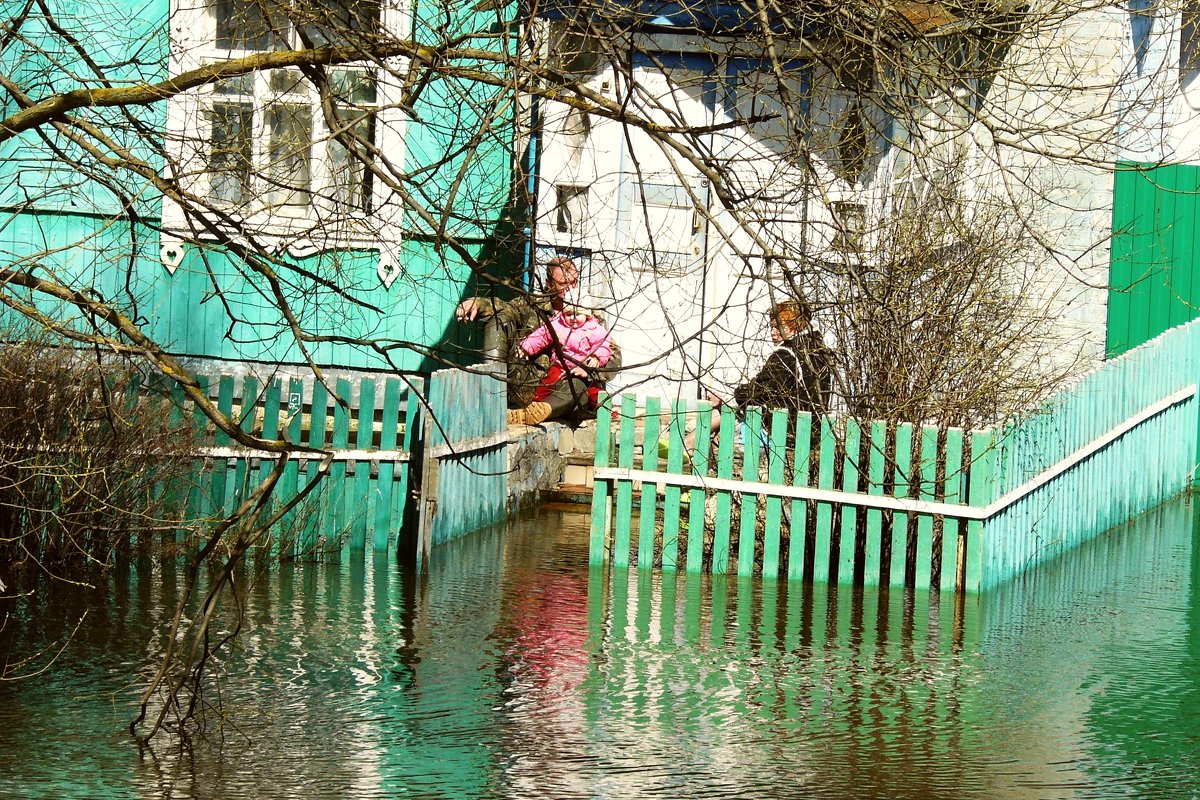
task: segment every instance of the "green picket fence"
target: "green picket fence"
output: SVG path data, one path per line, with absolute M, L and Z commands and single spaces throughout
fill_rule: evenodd
M 393 550 L 423 558 L 432 544 L 443 542 L 503 518 L 508 490 L 504 466 L 507 425 L 502 383 L 491 376 L 447 369 L 427 377 L 337 379 L 331 392 L 321 382 L 300 379 L 261 381 L 253 375 L 200 378 L 206 392 L 222 412 L 238 421 L 244 431 L 269 439 L 285 439 L 323 452 L 312 456 L 294 455 L 285 468 L 271 500 L 276 509 L 282 507 L 315 482 L 319 484 L 271 530 L 271 549 L 282 556 L 320 558 L 343 551 Z M 237 446 L 175 390 L 175 413 L 192 414 L 198 441 L 192 486 L 187 502 L 187 521 L 221 518 L 229 514 L 272 473 L 276 454 Z M 471 513 L 450 513 L 469 494 Z M 328 474 L 320 476 L 326 452 L 332 456 Z
M 320 382 L 296 379 L 261 382 L 253 374 L 239 378 L 225 375 L 199 378 L 220 411 L 239 421 L 241 429 L 267 439 L 282 439 L 333 453 L 331 466 L 323 480 L 320 475 L 323 456 L 293 457 L 286 466 L 273 495 L 273 505 L 280 508 L 317 480 L 322 482 L 275 526 L 271 534 L 273 551 L 285 556 L 320 557 L 343 548 L 385 550 L 396 546 L 405 518 L 411 515 L 412 452 L 419 427 L 421 380 L 363 378 L 353 382 L 344 378 L 335 381 L 333 394 Z M 199 443 L 186 518 L 192 521 L 226 517 L 269 476 L 277 460 L 273 453 L 236 446 L 190 403 L 183 406 L 193 416 Z
M 1190 322 L 1097 369 L 1035 410 L 1006 425 L 975 431 L 800 414 L 791 426 L 786 413 L 749 409 L 743 421 L 723 407 L 717 442 L 708 441 L 710 406 L 704 403 L 638 401 L 628 396 L 606 401 L 598 418 L 590 557 L 592 563 L 780 578 L 975 591 L 990 587 L 1149 508 L 1189 487 L 1197 457 L 1196 373 L 1200 366 L 1200 328 Z M 693 449 L 685 449 L 685 432 L 697 431 Z

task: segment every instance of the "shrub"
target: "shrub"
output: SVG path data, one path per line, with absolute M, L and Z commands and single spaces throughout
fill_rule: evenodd
M 146 378 L 125 361 L 88 359 L 78 351 L 34 341 L 0 347 L 0 559 L 16 564 L 34 561 L 46 568 L 111 562 L 112 557 L 157 532 L 173 532 L 181 527 L 189 478 L 191 438 L 181 414 L 174 413 L 166 392 L 153 390 Z

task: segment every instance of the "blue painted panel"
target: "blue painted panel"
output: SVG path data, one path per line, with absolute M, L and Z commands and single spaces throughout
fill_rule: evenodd
M 717 56 L 711 54 L 676 52 L 644 52 L 640 51 L 634 53 L 632 59 L 633 68 L 678 69 L 686 69 L 704 73 L 716 73 Z
M 758 7 L 754 4 L 718 2 L 674 2 L 670 0 L 648 0 L 605 3 L 602 9 L 593 13 L 581 12 L 579 6 L 564 0 L 551 0 L 538 5 L 538 15 L 552 19 L 577 19 L 582 23 L 594 16 L 604 15 L 602 21 L 610 25 L 627 25 L 637 29 L 669 29 L 692 30 L 714 33 L 751 33 L 761 29 Z M 828 32 L 828 26 L 815 19 L 806 21 L 793 16 L 786 20 L 786 28 L 795 35 L 816 36 Z M 785 29 L 785 21 L 779 12 L 780 6 L 770 5 L 767 10 L 770 30 L 781 31 Z
M 774 69 L 769 59 L 745 58 L 727 59 L 726 70 L 726 88 L 723 102 L 726 113 L 733 117 L 736 106 L 739 77 L 742 73 Z M 800 96 L 799 115 L 801 119 L 807 120 L 811 114 L 812 96 L 812 67 L 810 61 L 792 60 L 780 64 L 787 78 L 800 80 L 798 92 Z

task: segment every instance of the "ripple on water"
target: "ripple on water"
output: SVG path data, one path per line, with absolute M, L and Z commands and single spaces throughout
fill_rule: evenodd
M 132 565 L 126 579 L 144 589 L 122 594 L 44 588 L 16 611 L 20 626 L 8 630 L 15 651 L 30 652 L 59 643 L 86 608 L 89 621 L 48 671 L 34 681 L 0 685 L 0 795 L 19 797 L 649 797 L 1184 797 L 1200 794 L 1200 734 L 1192 721 L 1200 711 L 1200 608 L 1192 578 L 1200 573 L 1200 553 L 1193 552 L 1191 507 L 1179 502 L 982 598 L 954 599 L 893 590 L 803 586 L 652 573 L 587 570 L 586 516 L 549 513 L 439 548 L 420 577 L 387 563 L 278 566 L 258 577 L 246 591 L 246 628 L 206 697 L 219 700 L 226 719 L 210 716 L 210 738 L 182 752 L 162 741 L 142 755 L 123 733 L 137 695 L 137 676 L 160 650 L 180 583 L 165 564 Z

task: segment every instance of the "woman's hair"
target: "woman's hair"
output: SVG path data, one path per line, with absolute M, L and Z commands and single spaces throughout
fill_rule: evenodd
M 806 302 L 797 300 L 790 300 L 777 303 L 771 309 L 771 320 L 779 327 L 786 325 L 791 328 L 801 327 L 808 324 L 811 320 L 811 312 Z

